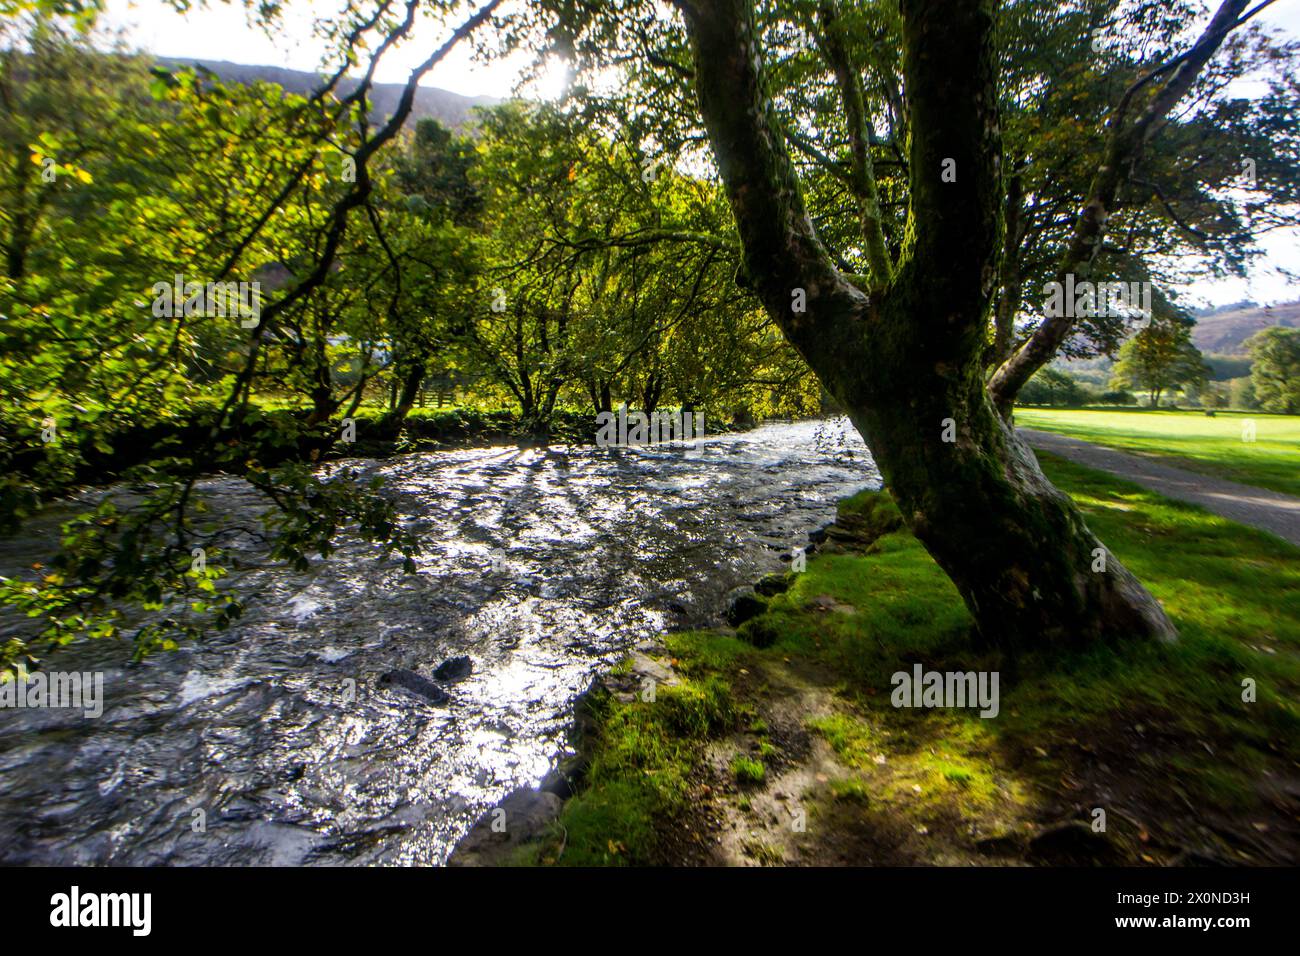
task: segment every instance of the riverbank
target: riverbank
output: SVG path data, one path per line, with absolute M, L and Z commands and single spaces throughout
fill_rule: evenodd
M 594 445 L 598 428 L 594 413 L 559 408 L 545 429 L 539 431 L 512 410 L 487 410 L 464 406 L 442 409 L 413 409 L 400 420 L 381 410 L 364 408 L 352 416 L 349 428 L 339 419 L 308 426 L 308 410 L 250 406 L 219 442 L 221 448 L 208 472 L 219 472 L 254 461 L 265 467 L 293 460 L 314 462 L 350 459 L 388 459 L 400 454 L 512 446 Z M 166 455 L 191 455 L 208 443 L 220 408 L 214 403 L 199 403 L 170 417 L 143 422 L 131 420 L 112 424 L 102 412 L 82 420 L 70 417 L 55 423 L 58 446 L 47 448 L 38 431 L 23 434 L 0 432 L 0 469 L 10 483 L 31 485 L 26 493 L 15 490 L 12 495 L 18 505 L 30 509 L 37 485 L 44 501 L 60 497 L 79 487 L 105 486 L 131 477 L 132 470 Z M 727 423 L 705 415 L 705 436 L 745 431 L 757 427 L 754 423 Z M 228 454 L 231 447 L 239 447 L 238 456 Z M 10 504 L 0 492 L 0 505 Z
M 452 861 L 559 865 L 1294 864 L 1300 857 L 1300 707 L 1300 552 L 1280 541 L 1093 471 L 1045 455 L 1048 476 L 1074 497 L 1101 538 L 1151 588 L 1181 630 L 1176 647 L 1139 645 L 1053 658 L 1009 660 L 973 645 L 970 619 L 950 583 L 891 513 L 889 500 L 867 492 L 842 502 L 836 526 L 801 572 L 769 585 L 760 613 L 733 628 L 667 634 L 596 685 L 583 704 L 577 760 L 565 768 L 578 782 L 570 799 L 550 780 L 552 820 L 538 813 L 513 838 L 492 840 L 480 825 Z M 981 717 L 978 709 L 893 707 L 893 674 L 924 671 L 1000 673 L 997 716 Z

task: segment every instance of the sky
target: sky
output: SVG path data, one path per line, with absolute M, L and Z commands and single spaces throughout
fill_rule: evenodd
M 271 37 L 250 24 L 242 3 L 214 2 L 181 16 L 160 0 L 108 0 L 106 25 L 121 30 L 128 44 L 161 56 L 218 60 L 312 71 L 319 68 L 323 46 L 311 33 L 312 19 L 336 8 L 332 0 L 321 3 L 288 2 L 282 31 Z M 518 89 L 521 71 L 528 65 L 529 54 L 523 53 L 490 62 L 476 60 L 469 44 L 461 44 L 424 79 L 423 83 L 465 95 L 504 98 L 517 94 L 549 98 L 559 94 L 565 81 L 563 66 L 557 63 L 537 80 Z M 1292 283 L 1276 271 L 1277 265 L 1300 274 L 1300 229 L 1268 233 L 1259 241 L 1266 254 L 1248 278 L 1200 282 L 1181 291 L 1190 305 L 1221 305 L 1248 299 L 1264 304 L 1300 300 L 1300 284 Z M 375 75 L 378 82 L 405 82 L 410 69 L 445 38 L 447 31 L 434 22 L 418 23 L 410 42 L 387 53 Z M 1300 0 L 1279 0 L 1256 17 L 1257 22 L 1279 29 L 1289 36 L 1300 40 Z
M 259 27 L 251 26 L 243 4 L 210 0 L 207 7 L 181 15 L 159 0 L 108 0 L 106 26 L 123 29 L 130 44 L 161 56 L 232 61 L 238 63 L 318 71 L 324 46 L 311 33 L 312 18 L 326 15 L 342 4 L 293 0 L 286 3 L 283 30 L 270 38 Z M 421 83 L 469 96 L 510 97 L 529 56 L 525 53 L 491 63 L 475 62 L 470 45 L 461 42 Z M 405 83 L 410 71 L 447 37 L 448 31 L 432 21 L 417 22 L 410 41 L 385 53 L 375 75 L 378 82 Z M 563 83 L 563 71 L 558 71 L 547 79 L 552 84 Z M 555 89 L 525 90 L 545 96 L 559 91 Z

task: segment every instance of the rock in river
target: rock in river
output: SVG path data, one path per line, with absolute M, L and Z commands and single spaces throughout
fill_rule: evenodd
M 437 680 L 445 682 L 456 682 L 469 677 L 473 669 L 472 659 L 468 656 L 463 655 L 450 658 L 445 661 L 434 670 L 433 675 Z
M 398 686 L 434 704 L 441 704 L 446 702 L 450 699 L 450 695 L 433 681 L 412 671 L 403 669 L 396 669 L 382 674 L 377 682 L 382 686 Z

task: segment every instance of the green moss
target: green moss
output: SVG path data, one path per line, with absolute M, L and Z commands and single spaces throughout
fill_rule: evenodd
M 585 789 L 566 804 L 562 817 L 564 840 L 562 853 L 557 863 L 574 866 L 630 865 L 650 863 L 656 838 L 655 821 L 663 803 L 654 785 L 630 779 L 604 779 L 600 785 Z
M 888 491 L 867 489 L 840 501 L 837 506 L 837 523 L 858 534 L 864 541 L 873 541 L 880 536 L 904 529 L 903 516 Z
M 903 805 L 902 813 L 919 813 L 942 805 L 976 821 L 999 805 L 1015 806 L 1024 802 L 1024 791 L 1009 781 L 999 780 L 990 762 L 993 740 L 980 725 L 952 712 L 940 712 L 920 718 L 882 711 L 873 715 L 875 722 L 845 712 L 811 720 L 808 727 L 822 735 L 845 765 L 865 772 L 862 786 Z
M 764 614 L 743 622 L 737 630 L 737 637 L 745 643 L 757 648 L 768 648 L 775 644 L 782 636 L 782 632 L 778 622 Z
M 654 701 L 621 701 L 607 694 L 598 695 L 588 703 L 594 729 L 588 744 L 591 760 L 583 790 L 565 804 L 555 835 L 536 851 L 536 859 L 567 865 L 645 865 L 660 861 L 659 830 L 686 809 L 703 742 L 733 728 L 743 711 L 735 706 L 731 685 L 717 671 L 749 650 L 737 641 L 706 642 L 701 634 L 673 634 L 667 642 L 679 669 L 697 675 L 674 686 L 660 686 Z
M 882 740 L 862 719 L 842 713 L 809 720 L 809 728 L 820 733 L 828 742 L 842 761 L 850 767 L 863 768 L 870 766 L 874 755 L 879 753 Z
M 872 795 L 870 785 L 862 777 L 848 777 L 832 780 L 829 784 L 828 789 L 833 798 L 838 800 L 863 804 L 869 804 Z
M 730 685 L 718 677 L 709 677 L 700 681 L 683 683 L 677 686 L 662 688 L 658 693 L 655 720 L 672 733 L 686 738 L 704 738 L 723 729 L 732 723 L 734 716 Z
M 697 677 L 730 672 L 745 661 L 752 653 L 752 647 L 739 639 L 711 631 L 683 631 L 666 635 L 664 641 L 673 661 L 676 671 L 688 677 Z

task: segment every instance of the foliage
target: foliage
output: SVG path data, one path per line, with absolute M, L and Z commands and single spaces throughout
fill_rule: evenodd
M 1098 397 L 1098 402 L 1102 404 L 1113 405 L 1129 405 L 1136 404 L 1136 398 L 1130 391 L 1122 390 L 1109 390 L 1101 393 Z
M 1035 374 L 1019 393 L 1018 402 L 1024 405 L 1049 405 L 1070 406 L 1082 404 L 1087 401 L 1090 396 L 1087 390 L 1074 377 L 1060 369 L 1049 367 L 1045 367 Z
M 1252 336 L 1247 342 L 1253 362 L 1251 369 L 1251 381 L 1256 399 L 1263 410 L 1293 414 L 1300 412 L 1300 330 L 1276 326 L 1264 329 Z
M 1112 376 L 1112 387 L 1141 387 L 1149 392 L 1151 408 L 1158 407 L 1161 395 L 1166 391 L 1181 385 L 1200 385 L 1206 381 L 1209 371 L 1199 351 L 1191 341 L 1188 324 L 1176 321 L 1154 323 L 1138 331 L 1121 349 Z

